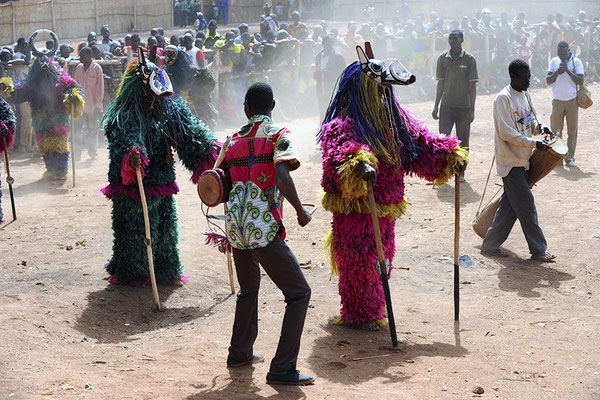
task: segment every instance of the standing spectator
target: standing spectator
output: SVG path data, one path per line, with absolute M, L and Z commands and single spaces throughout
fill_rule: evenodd
M 80 146 L 76 146 L 74 156 L 77 160 L 81 154 L 81 145 L 86 145 L 88 150 L 88 155 L 93 159 L 97 159 L 98 121 L 102 115 L 103 108 L 104 88 L 104 80 L 102 68 L 91 58 L 93 54 L 92 49 L 88 47 L 83 47 L 80 53 L 80 62 L 77 66 L 74 78 L 80 84 L 83 89 L 85 97 L 82 117 L 76 120 L 80 134 L 76 136 L 79 140 Z M 86 126 L 86 131 L 81 130 L 84 123 Z
M 292 22 L 288 27 L 288 32 L 294 37 L 298 39 L 300 38 L 299 31 L 307 29 L 305 24 L 301 22 L 300 21 L 300 12 L 296 11 L 295 10 L 292 14 Z
M 527 63 L 530 64 L 530 58 L 533 53 L 533 52 L 530 46 L 529 47 L 527 43 L 527 39 L 525 36 L 521 36 L 518 40 L 519 45 L 516 50 L 517 54 L 517 57 L 521 59 Z
M 111 52 L 114 46 L 118 45 L 115 41 L 110 38 L 110 31 L 109 26 L 105 24 L 101 28 L 101 32 L 102 40 L 98 44 L 103 52 Z
M 208 24 L 208 33 L 204 42 L 204 46 L 206 49 L 210 49 L 214 47 L 215 43 L 219 40 L 224 40 L 224 37 L 223 37 L 217 33 L 217 21 L 215 20 L 210 20 Z
M 196 0 L 192 0 L 191 2 L 190 0 L 189 7 L 190 19 L 189 21 L 190 23 L 196 19 L 198 14 L 201 10 L 201 6 L 200 1 Z
M 279 20 L 284 20 L 288 18 L 286 17 L 288 16 L 284 15 L 284 8 L 282 3 L 280 2 L 282 1 L 278 1 L 275 6 L 275 13 L 277 16 Z
M 180 23 L 180 27 L 184 27 L 188 25 L 189 14 L 189 10 L 190 6 L 188 1 L 186 0 L 182 0 L 179 4 L 180 14 L 181 18 Z
M 228 14 L 229 4 L 229 0 L 219 0 L 219 14 L 222 16 L 224 25 L 228 25 Z
M 449 39 L 450 50 L 441 54 L 438 58 L 436 76 L 438 81 L 435 105 L 432 114 L 433 119 L 439 119 L 439 132 L 450 136 L 453 126 L 456 126 L 456 135 L 461 141 L 461 146 L 469 149 L 470 126 L 474 119 L 474 112 L 476 96 L 476 84 L 478 80 L 477 64 L 475 58 L 469 53 L 462 49 L 463 33 L 459 30 L 450 32 Z M 460 177 L 461 182 L 465 181 L 463 170 Z M 438 115 L 438 108 L 441 100 L 441 108 Z
M 175 34 L 170 37 L 169 44 L 175 46 L 175 47 L 179 47 L 180 42 L 179 40 L 179 36 Z
M 577 86 L 583 84 L 584 80 L 584 70 L 582 62 L 571 53 L 567 42 L 563 41 L 558 43 L 557 50 L 558 55 L 551 60 L 546 80 L 548 85 L 552 85 L 552 91 L 553 95 L 551 119 L 551 129 L 558 136 L 562 138 L 565 116 L 567 121 L 568 149 L 568 154 L 566 160 L 566 165 L 570 167 L 576 167 L 575 158 L 575 153 L 577 140 L 578 124 Z
M 173 10 L 174 8 L 174 26 L 180 26 L 181 24 L 181 9 L 180 0 L 175 0 L 174 3 Z
M 185 34 L 183 37 L 182 43 L 185 48 L 185 52 L 190 56 L 192 64 L 195 68 L 203 68 L 205 63 L 205 57 L 203 51 L 199 48 L 194 45 L 194 37 L 190 34 Z
M 279 23 L 276 15 L 271 12 L 271 6 L 268 4 L 264 4 L 264 15 L 262 15 L 262 19 L 260 23 L 260 30 L 261 36 L 266 36 L 266 33 L 270 30 L 277 34 L 279 27 Z
M 343 56 L 335 51 L 334 46 L 334 38 L 326 34 L 322 40 L 323 49 L 317 55 L 315 61 L 316 70 L 315 75 L 318 104 L 321 116 L 323 116 L 329 104 L 336 81 L 346 64 Z

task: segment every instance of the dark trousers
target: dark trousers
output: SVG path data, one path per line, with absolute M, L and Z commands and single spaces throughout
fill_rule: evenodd
M 501 197 L 498 209 L 491 226 L 488 230 L 483 242 L 482 247 L 492 250 L 498 249 L 507 239 L 513 226 L 517 219 L 519 220 L 530 251 L 532 255 L 536 256 L 544 254 L 547 248 L 547 244 L 543 233 L 538 221 L 538 217 L 533 195 L 529 186 L 527 183 L 528 173 L 523 167 L 513 167 L 507 176 L 502 178 L 504 185 L 504 192 Z
M 84 146 L 88 150 L 88 155 L 92 157 L 97 156 L 98 138 L 99 121 L 103 114 L 97 110 L 91 113 L 83 113 L 81 117 L 75 120 L 75 124 L 76 132 L 72 133 L 75 139 L 75 143 L 74 156 L 79 160 Z
M 236 360 L 243 361 L 251 359 L 253 355 L 253 346 L 258 333 L 258 296 L 261 275 L 259 263 L 275 284 L 281 290 L 284 295 L 286 306 L 278 347 L 270 366 L 270 373 L 281 374 L 295 368 L 300 346 L 300 341 L 311 293 L 311 290 L 301 270 L 296 258 L 285 242 L 278 236 L 267 247 L 247 250 L 232 249 L 240 289 L 237 295 L 235 317 L 232 336 L 229 348 L 229 355 Z
M 439 121 L 439 131 L 444 134 L 450 136 L 454 125 L 456 129 L 456 136 L 461 142 L 461 147 L 469 148 L 470 128 L 471 124 L 468 120 L 468 116 L 470 112 L 470 108 L 464 108 L 450 107 L 442 105 L 440 108 Z

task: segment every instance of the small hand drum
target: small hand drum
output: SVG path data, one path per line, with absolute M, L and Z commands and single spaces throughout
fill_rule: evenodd
M 200 177 L 197 186 L 198 195 L 203 203 L 209 207 L 213 207 L 228 200 L 232 185 L 231 183 L 231 179 L 227 173 L 221 169 L 218 168 L 205 171 Z

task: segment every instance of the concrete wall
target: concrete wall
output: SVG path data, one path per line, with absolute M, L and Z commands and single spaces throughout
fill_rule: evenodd
M 406 0 L 410 7 L 410 18 L 415 19 L 418 13 L 425 13 L 425 22 L 429 20 L 428 16 L 431 11 L 435 11 L 443 18 L 448 19 L 459 18 L 464 15 L 472 16 L 475 10 L 489 8 L 492 12 L 494 17 L 499 16 L 501 12 L 506 11 L 511 17 L 520 12 L 525 12 L 531 22 L 539 22 L 545 19 L 547 15 L 559 12 L 566 16 L 575 15 L 581 9 L 586 11 L 589 16 L 593 15 L 600 16 L 600 0 L 531 0 L 527 1 L 519 0 Z M 367 3 L 373 4 L 376 10 L 376 16 L 383 16 L 388 20 L 397 15 L 396 11 L 402 2 L 401 0 L 375 0 L 371 1 L 349 0 L 334 0 L 335 20 L 350 20 L 363 21 L 362 11 Z
M 28 38 L 35 30 L 44 28 L 53 30 L 62 39 L 85 37 L 89 31 L 95 31 L 99 34 L 101 24 L 108 23 L 113 32 L 149 31 L 153 27 L 159 26 L 168 27 L 172 25 L 172 0 L 20 0 L 0 5 L 0 44 L 13 43 L 15 39 L 22 36 Z

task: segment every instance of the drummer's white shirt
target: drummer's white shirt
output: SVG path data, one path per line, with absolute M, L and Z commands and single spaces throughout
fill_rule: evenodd
M 508 85 L 498 93 L 494 101 L 495 147 L 497 170 L 498 175 L 502 177 L 507 176 L 513 167 L 524 167 L 527 171 L 529 168 L 529 161 L 532 151 L 536 145 L 536 140 L 532 138 L 535 125 L 531 108 L 528 101 L 526 92 L 518 92 Z

